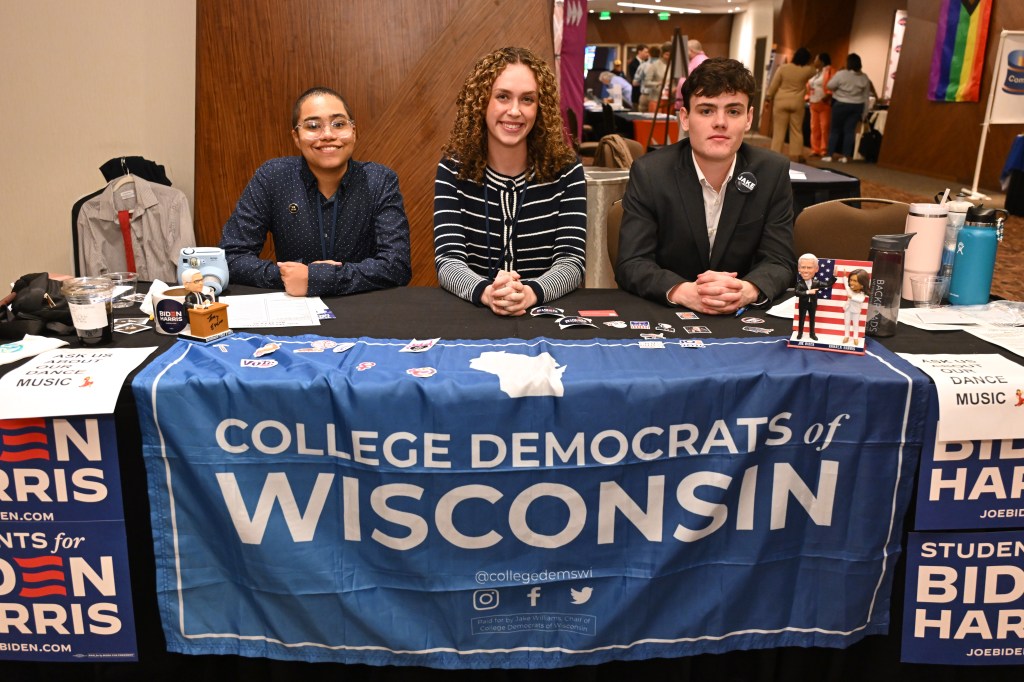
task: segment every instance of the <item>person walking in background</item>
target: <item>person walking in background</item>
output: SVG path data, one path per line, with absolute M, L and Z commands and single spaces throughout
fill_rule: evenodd
M 640 80 L 641 94 L 639 100 L 638 110 L 642 112 L 652 111 L 659 101 L 667 67 L 667 63 L 663 56 L 663 49 L 657 46 L 649 47 L 650 59 L 638 72 Z
M 830 162 L 834 159 L 841 163 L 846 163 L 853 155 L 857 124 L 864 115 L 867 103 L 870 97 L 875 95 L 875 89 L 868 76 L 861 72 L 862 65 L 861 58 L 855 53 L 849 53 L 845 68 L 837 72 L 825 85 L 833 94 L 832 117 L 827 154 L 821 161 Z
M 626 78 L 633 85 L 632 96 L 632 104 L 635 109 L 638 103 L 640 92 L 639 84 L 637 80 L 638 69 L 646 62 L 649 56 L 648 46 L 641 44 L 638 45 L 636 54 L 627 67 Z
M 808 81 L 815 73 L 815 67 L 810 65 L 811 57 L 810 52 L 804 47 L 800 47 L 795 53 L 791 62 L 780 67 L 773 76 L 765 98 L 772 101 L 773 129 L 771 150 L 781 154 L 784 144 L 787 128 L 789 132 L 789 155 L 791 160 L 803 162 L 803 141 L 804 97 Z
M 824 157 L 827 151 L 831 119 L 832 93 L 826 85 L 835 72 L 831 65 L 830 55 L 825 51 L 816 56 L 813 64 L 817 71 L 808 82 L 808 97 L 810 113 L 810 121 L 811 137 L 809 145 L 812 151 L 811 156 Z

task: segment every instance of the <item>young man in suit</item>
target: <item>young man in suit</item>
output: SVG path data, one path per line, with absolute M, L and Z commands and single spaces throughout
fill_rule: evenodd
M 793 207 L 788 158 L 744 143 L 743 136 L 751 127 L 753 111 L 751 100 L 755 87 L 752 74 L 737 60 L 712 57 L 698 66 L 684 83 L 682 122 L 690 137 L 678 143 L 646 155 L 634 162 L 625 194 L 616 277 L 621 288 L 641 296 L 707 314 L 729 314 L 749 305 L 766 305 L 793 284 L 795 261 L 792 246 Z

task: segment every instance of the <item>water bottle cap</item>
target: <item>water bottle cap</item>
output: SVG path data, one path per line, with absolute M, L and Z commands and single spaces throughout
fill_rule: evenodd
M 1005 218 L 1007 214 L 1003 209 L 993 208 L 987 208 L 982 204 L 971 208 L 967 211 L 966 222 L 969 223 L 979 224 L 983 226 L 991 226 L 995 227 L 998 221 Z
M 924 203 L 910 203 L 909 210 L 910 215 L 926 217 L 943 217 L 947 216 L 948 210 L 946 204 Z
M 871 244 L 872 249 L 891 251 L 905 251 L 911 239 L 917 233 L 906 233 L 903 234 L 876 235 L 872 237 Z

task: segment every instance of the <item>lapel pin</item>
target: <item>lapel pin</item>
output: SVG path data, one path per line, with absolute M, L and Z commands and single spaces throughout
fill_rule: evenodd
M 745 194 L 753 191 L 756 187 L 756 177 L 752 172 L 747 171 L 738 175 L 735 181 L 735 184 L 738 191 Z

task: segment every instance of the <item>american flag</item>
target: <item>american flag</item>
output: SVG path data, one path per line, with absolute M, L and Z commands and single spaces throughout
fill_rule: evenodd
M 870 261 L 818 258 L 819 268 L 815 276 L 821 280 L 836 279 L 831 289 L 819 291 L 815 322 L 815 332 L 821 343 L 832 344 L 839 344 L 846 335 L 844 329 L 844 306 L 848 298 L 847 277 L 853 270 L 864 269 L 870 278 L 872 265 Z M 866 310 L 867 304 L 865 299 L 861 315 L 857 319 L 855 336 L 850 337 L 861 340 L 859 346 L 863 348 L 864 329 L 866 324 Z M 797 332 L 798 318 L 793 320 L 793 331 Z M 863 292 L 867 294 L 867 286 Z

